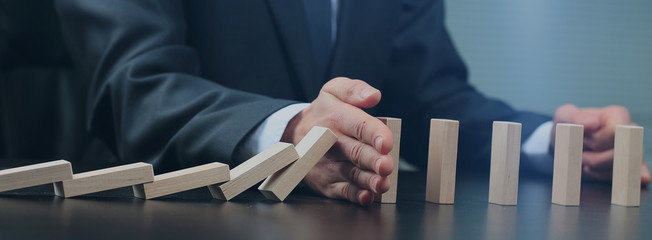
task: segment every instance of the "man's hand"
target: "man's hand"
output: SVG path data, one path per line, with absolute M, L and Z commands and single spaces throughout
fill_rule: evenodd
M 388 155 L 393 145 L 393 137 L 390 129 L 378 119 L 369 115 L 360 108 L 373 108 L 380 100 L 381 92 L 362 81 L 345 78 L 335 78 L 326 83 L 321 90 L 319 96 L 306 108 L 291 120 L 283 134 L 282 141 L 297 144 L 313 126 L 319 126 L 326 127 L 333 131 L 337 137 L 337 141 L 334 146 L 315 166 L 304 179 L 305 183 L 314 190 L 330 198 L 346 199 L 361 205 L 370 205 L 374 199 L 374 194 L 385 193 L 389 188 L 389 180 L 387 176 L 392 172 L 393 164 L 392 158 Z
M 620 106 L 610 106 L 603 108 L 594 108 L 578 109 L 575 105 L 568 104 L 560 107 L 555 111 L 554 120 L 555 123 L 571 123 L 584 125 L 584 149 L 582 162 L 584 175 L 589 178 L 606 181 L 611 179 L 613 166 L 615 129 L 617 125 L 637 125 L 631 121 L 629 110 Z M 641 183 L 645 185 L 649 184 L 651 179 L 650 173 L 644 160 L 641 170 Z M 553 127 L 551 144 L 554 144 L 554 129 Z

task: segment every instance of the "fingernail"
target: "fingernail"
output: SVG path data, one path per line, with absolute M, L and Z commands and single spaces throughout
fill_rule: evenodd
M 378 158 L 375 163 L 375 169 L 376 173 L 380 174 L 380 169 L 382 161 L 381 162 L 382 158 Z
M 379 151 L 383 150 L 382 149 L 383 138 L 379 136 L 380 137 L 376 137 L 376 139 L 374 141 L 374 147 Z
M 372 190 L 374 193 L 378 193 L 377 188 L 378 182 L 378 178 L 374 176 L 373 178 L 372 176 L 371 183 L 372 183 L 371 186 Z
M 365 99 L 374 94 L 377 90 L 371 87 L 366 87 L 365 89 L 361 91 L 360 95 L 361 99 Z

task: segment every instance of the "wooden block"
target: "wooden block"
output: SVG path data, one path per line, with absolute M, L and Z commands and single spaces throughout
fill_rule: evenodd
M 385 123 L 392 132 L 394 137 L 392 150 L 389 154 L 393 160 L 393 169 L 392 173 L 388 176 L 390 183 L 390 187 L 388 191 L 383 194 L 379 195 L 375 200 L 381 203 L 396 203 L 397 190 L 398 186 L 398 176 L 400 155 L 400 151 L 401 129 L 402 120 L 398 118 L 382 117 L 378 119 Z
M 62 160 L 58 160 L 49 162 L 2 170 L 0 173 L 0 192 L 7 191 L 51 183 L 72 179 L 72 170 L 71 165 L 68 161 Z
M 185 191 L 210 185 L 225 182 L 231 179 L 228 165 L 216 162 L 198 166 L 176 171 L 154 176 L 154 181 L 150 183 L 139 184 L 133 186 L 134 196 L 139 198 L 150 199 Z
M 332 131 L 327 128 L 321 127 L 313 127 L 308 133 L 296 146 L 296 150 L 299 156 L 298 160 L 267 178 L 258 188 L 265 197 L 271 200 L 279 201 L 283 201 L 313 167 L 326 153 L 334 144 L 337 140 L 336 136 Z
M 568 206 L 579 206 L 580 202 L 581 174 L 582 166 L 583 137 L 584 131 L 583 125 L 571 124 L 556 124 L 553 182 L 552 191 L 552 203 Z
M 612 182 L 612 194 L 611 203 L 616 205 L 627 206 L 640 206 L 641 168 L 643 158 L 643 127 L 633 126 L 617 126 L 615 134 L 614 151 L 613 177 Z
M 55 191 L 55 195 L 63 197 L 73 197 L 86 194 L 124 187 L 150 182 L 154 181 L 153 168 L 151 164 L 141 162 L 126 165 L 92 171 L 79 174 L 74 174 L 72 180 L 68 180 L 54 183 Z
M 298 159 L 299 155 L 292 144 L 279 142 L 258 154 L 234 168 L 230 172 L 231 180 L 222 184 L 209 185 L 208 187 L 213 197 L 217 199 L 225 200 L 229 200 L 281 169 L 285 167 Z
M 431 119 L 429 146 L 428 165 L 426 191 L 426 201 L 441 204 L 454 204 L 455 187 L 456 167 L 458 142 L 459 122 L 454 120 L 436 119 Z
M 501 205 L 517 205 L 518 185 L 521 138 L 521 124 L 519 123 L 495 121 L 493 124 L 492 144 L 490 174 L 489 202 Z

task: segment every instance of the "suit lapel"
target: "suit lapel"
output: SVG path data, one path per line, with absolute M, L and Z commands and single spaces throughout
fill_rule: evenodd
M 297 90 L 301 90 L 303 100 L 310 101 L 316 97 L 322 85 L 315 70 L 316 68 L 311 48 L 307 23 L 303 6 L 301 0 L 267 0 L 280 37 L 291 67 L 290 71 L 295 74 L 293 81 L 296 85 L 300 86 Z

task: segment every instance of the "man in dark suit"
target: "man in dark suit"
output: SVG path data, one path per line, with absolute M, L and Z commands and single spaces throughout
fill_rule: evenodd
M 465 66 L 456 51 L 444 26 L 443 2 L 436 0 L 303 0 L 247 0 L 235 1 L 121 0 L 117 1 L 63 0 L 56 3 L 69 49 L 82 77 L 90 82 L 88 105 L 88 126 L 93 134 L 104 141 L 123 162 L 145 161 L 155 164 L 157 171 L 167 171 L 214 161 L 236 164 L 276 141 L 298 142 L 312 126 L 327 126 L 338 135 L 338 142 L 303 180 L 308 186 L 327 197 L 347 199 L 365 206 L 373 201 L 373 194 L 387 191 L 389 187 L 387 176 L 392 170 L 392 160 L 388 153 L 393 145 L 391 131 L 373 116 L 385 115 L 404 119 L 402 156 L 421 167 L 425 166 L 429 118 L 460 119 L 460 168 L 488 166 L 492 120 L 523 122 L 524 165 L 551 165 L 549 150 L 552 126 L 551 117 L 515 110 L 499 101 L 486 98 L 468 84 Z M 586 152 L 584 156 L 584 173 L 594 178 L 608 179 L 613 155 L 613 133 L 615 124 L 632 124 L 625 108 L 581 109 L 568 105 L 558 109 L 554 121 L 586 124 Z M 650 175 L 644 166 L 642 182 L 649 183 Z

